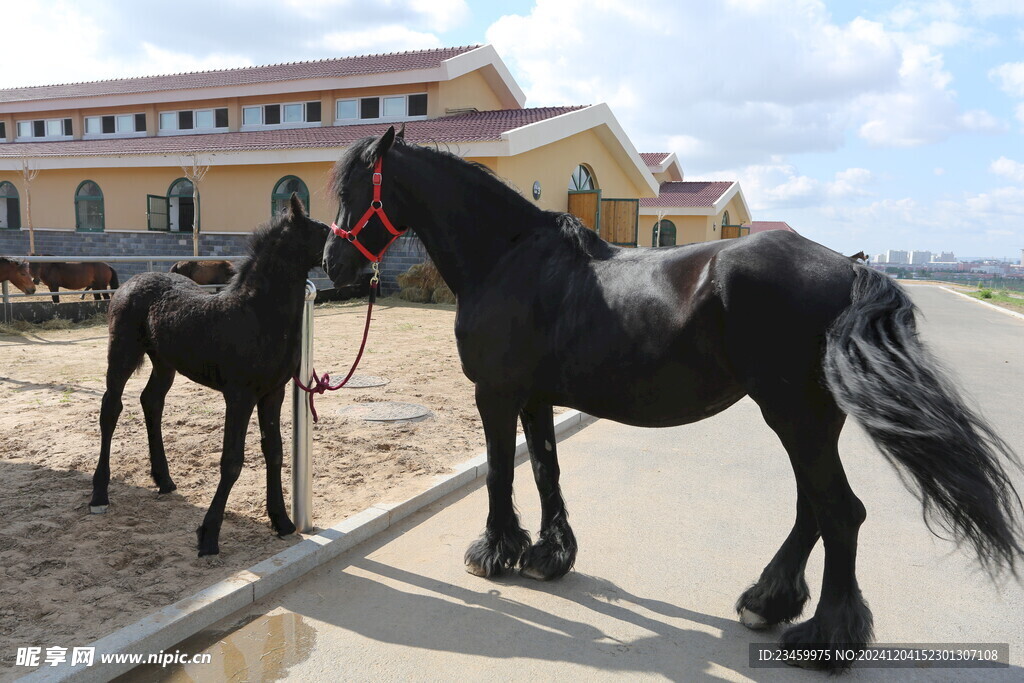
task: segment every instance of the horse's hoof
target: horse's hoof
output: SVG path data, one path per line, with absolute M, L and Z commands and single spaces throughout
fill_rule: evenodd
M 109 505 L 90 505 L 89 508 L 91 514 L 104 514 L 107 512 Z
M 534 567 L 523 567 L 520 572 L 521 575 L 528 578 L 540 581 L 547 581 L 548 577 Z
M 473 562 L 466 562 L 466 571 L 472 575 L 485 578 L 488 577 L 488 573 L 485 568 Z
M 744 607 L 740 609 L 739 614 L 741 622 L 744 626 L 753 630 L 763 630 L 771 626 L 765 618 L 751 611 Z

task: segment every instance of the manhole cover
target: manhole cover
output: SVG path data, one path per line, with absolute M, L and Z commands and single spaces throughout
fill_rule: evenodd
M 389 383 L 389 379 L 379 376 L 356 374 L 349 379 L 344 388 L 356 389 L 383 386 Z
M 382 402 L 353 405 L 341 409 L 337 412 L 343 416 L 352 417 L 369 421 L 414 421 L 423 419 L 433 414 L 426 407 L 416 404 L 397 402 Z

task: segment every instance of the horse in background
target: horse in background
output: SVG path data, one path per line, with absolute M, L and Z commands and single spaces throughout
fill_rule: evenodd
M 108 507 L 109 463 L 112 436 L 123 407 L 121 399 L 126 382 L 148 356 L 152 365 L 150 378 L 140 397 L 148 436 L 151 475 L 161 494 L 175 490 L 164 449 L 161 426 L 165 397 L 179 372 L 193 381 L 221 392 L 227 404 L 219 484 L 203 523 L 196 531 L 199 556 L 219 554 L 219 533 L 229 494 L 242 469 L 246 433 L 254 408 L 258 411 L 261 445 L 267 468 L 267 511 L 274 531 L 283 537 L 296 531 L 284 505 L 281 477 L 283 456 L 279 417 L 287 385 L 300 365 L 300 326 L 304 305 L 305 282 L 310 269 L 318 265 L 329 227 L 308 217 L 300 200 L 293 193 L 288 210 L 257 230 L 250 239 L 250 255 L 241 263 L 236 276 L 221 292 L 211 294 L 187 278 L 168 273 L 146 272 L 133 276 L 112 298 L 109 308 L 109 341 L 106 386 L 100 409 L 101 450 L 93 482 L 90 511 L 104 513 Z
M 7 281 L 11 282 L 20 290 L 26 294 L 34 294 L 36 289 L 31 273 L 31 270 L 27 261 L 19 260 L 4 256 L 0 256 L 0 282 Z
M 53 294 L 52 298 L 54 303 L 59 303 L 59 297 L 56 293 L 62 287 L 73 290 L 97 290 L 116 289 L 120 286 L 117 274 L 110 265 L 102 262 L 56 262 L 54 263 L 32 263 L 31 268 L 34 284 L 43 282 Z M 110 294 L 93 293 L 95 300 L 110 299 Z
M 184 275 L 200 285 L 216 285 L 228 283 L 235 274 L 236 270 L 231 262 L 223 260 L 209 260 L 205 261 L 178 261 L 171 266 L 169 272 Z

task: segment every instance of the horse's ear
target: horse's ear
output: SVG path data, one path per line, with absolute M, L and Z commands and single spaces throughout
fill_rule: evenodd
M 306 210 L 296 192 L 293 192 L 290 197 L 290 209 L 292 217 L 306 217 Z
M 400 128 L 396 134 L 396 138 L 404 141 L 405 137 L 405 124 L 403 121 Z
M 393 146 L 396 136 L 396 132 L 394 126 L 390 126 L 386 132 L 374 144 L 370 156 L 369 163 L 373 164 L 379 159 Z

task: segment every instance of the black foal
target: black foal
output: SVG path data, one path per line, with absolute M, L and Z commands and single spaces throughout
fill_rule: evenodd
M 92 512 L 107 511 L 111 438 L 122 409 L 121 397 L 126 383 L 148 354 L 153 370 L 141 397 L 148 437 L 152 477 L 161 494 L 175 490 L 163 446 L 161 423 L 165 397 L 178 371 L 194 381 L 222 392 L 227 406 L 219 485 L 204 520 L 197 530 L 199 556 L 217 554 L 219 534 L 228 495 L 242 468 L 245 436 L 253 410 L 257 409 L 263 455 L 267 466 L 267 511 L 274 530 L 284 536 L 296 530 L 285 509 L 281 480 L 282 452 L 280 416 L 286 385 L 298 367 L 300 326 L 307 272 L 318 264 L 329 227 L 306 216 L 302 203 L 293 194 L 288 211 L 260 229 L 251 238 L 249 258 L 241 263 L 238 274 L 222 292 L 211 294 L 183 275 L 153 272 L 136 275 L 117 291 L 110 302 L 108 366 L 100 416 L 101 452 L 93 481 Z

